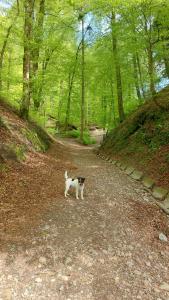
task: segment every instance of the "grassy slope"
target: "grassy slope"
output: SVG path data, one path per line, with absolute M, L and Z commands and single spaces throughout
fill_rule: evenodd
M 14 160 L 24 160 L 25 155 L 29 152 L 33 151 L 33 152 L 37 151 L 44 152 L 52 141 L 49 135 L 41 128 L 34 123 L 30 121 L 25 121 L 20 118 L 17 111 L 6 103 L 3 99 L 0 99 L 0 160 L 2 163 L 4 156 L 6 161 L 8 158 L 12 158 Z
M 169 87 L 166 87 L 151 100 L 146 103 L 131 115 L 118 127 L 111 132 L 109 134 L 102 145 L 100 150 L 117 159 L 120 159 L 135 166 L 139 169 L 144 171 L 148 175 L 152 177 L 158 184 L 165 187 L 169 187 Z

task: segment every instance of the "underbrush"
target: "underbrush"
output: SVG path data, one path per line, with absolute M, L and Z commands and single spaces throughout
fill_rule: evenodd
M 83 134 L 83 139 L 82 143 L 85 145 L 89 145 L 94 144 L 96 143 L 95 139 L 91 138 L 90 134 L 88 130 L 85 130 Z M 65 135 L 67 137 L 78 138 L 76 139 L 80 140 L 80 130 L 70 130 L 72 131 L 67 131 Z
M 6 125 L 3 118 L 0 116 L 0 128 L 6 128 Z
M 140 107 L 136 111 L 126 118 L 126 120 L 108 133 L 102 144 L 100 149 L 108 155 L 132 165 L 144 172 L 155 180 L 159 185 L 167 187 L 169 186 L 169 175 L 168 171 L 169 167 L 169 120 L 168 116 L 169 112 L 169 86 L 156 95 L 156 101 L 153 99 L 148 101 Z

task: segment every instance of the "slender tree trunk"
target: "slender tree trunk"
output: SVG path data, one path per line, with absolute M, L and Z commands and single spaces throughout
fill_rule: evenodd
M 63 82 L 61 79 L 60 84 L 60 88 L 59 97 L 58 112 L 58 125 L 60 125 L 61 110 L 62 108 L 62 98 L 63 86 Z M 57 127 L 57 124 L 56 125 Z
M 30 102 L 30 68 L 31 60 L 30 62 L 31 54 L 31 49 L 32 29 L 33 26 L 32 21 L 32 17 L 34 5 L 34 1 L 32 0 L 28 0 L 30 1 L 25 0 L 24 5 L 25 14 L 24 31 L 24 47 L 23 66 L 23 93 L 21 106 L 20 111 L 20 113 L 22 117 L 27 119 L 28 118 Z
M 148 71 L 150 82 L 150 92 L 152 96 L 156 94 L 155 86 L 154 81 L 154 66 L 153 55 L 151 42 L 150 41 L 147 48 L 148 62 Z
M 45 85 L 45 75 L 48 65 L 53 54 L 57 49 L 58 47 L 58 45 L 56 46 L 52 49 L 47 49 L 46 51 L 46 55 L 44 60 L 42 64 L 42 68 L 41 73 L 38 84 L 37 88 L 37 92 L 38 96 L 37 97 L 35 102 L 34 100 L 34 107 L 37 111 L 38 110 L 42 101 L 42 95 L 43 89 Z M 62 37 L 63 39 L 63 36 Z
M 65 125 L 65 130 L 67 130 L 67 125 L 68 127 L 70 113 L 71 99 L 72 90 L 73 88 L 74 78 L 76 70 L 77 63 L 78 59 L 79 49 L 80 51 L 81 42 L 80 42 L 76 52 L 75 61 L 73 69 L 72 74 L 70 72 L 69 77 L 69 88 L 68 93 L 67 108 L 66 112 Z
M 152 39 L 152 30 L 153 32 L 152 25 L 152 21 L 147 18 L 146 13 L 147 8 L 146 3 L 143 3 L 143 10 L 142 10 L 144 21 L 144 30 L 145 30 L 147 46 L 146 47 L 148 61 L 148 65 L 149 83 L 149 89 L 152 97 L 156 92 L 155 88 L 154 79 L 154 62 L 153 58 Z
M 74 82 L 70 79 L 72 79 L 71 76 L 72 78 L 71 74 L 69 74 L 68 83 L 69 88 L 68 92 L 67 107 L 66 111 L 65 126 L 65 130 L 67 130 L 69 121 L 70 113 L 70 108 L 71 98 L 71 94 L 73 83 Z
M 110 82 L 111 94 L 111 100 L 110 107 L 110 111 L 109 116 L 110 114 L 109 121 L 109 125 L 112 125 L 112 121 L 113 121 L 115 125 L 116 123 L 115 109 L 114 96 L 113 83 L 112 78 Z
M 39 84 L 37 88 L 37 94 L 36 101 L 34 101 L 34 106 L 35 110 L 38 110 L 43 101 L 42 100 L 43 89 L 45 82 L 45 74 L 47 67 L 48 63 L 47 59 L 46 61 L 42 63 L 42 69 L 41 76 Z
M 45 9 L 45 0 L 41 0 L 39 4 L 39 10 L 37 19 L 37 23 L 35 26 L 34 35 L 34 39 L 32 53 L 32 76 L 31 87 L 33 100 L 35 108 L 37 108 L 38 96 L 38 74 L 39 62 L 40 48 L 42 43 L 43 35 L 43 28 Z
M 111 20 L 112 24 L 111 23 L 112 29 L 112 36 L 113 52 L 115 67 L 116 77 L 117 93 L 118 103 L 119 121 L 122 122 L 124 121 L 125 117 L 123 105 L 122 85 L 121 75 L 120 62 L 119 64 L 118 54 L 117 39 L 116 34 L 114 29 L 116 21 L 115 19 L 115 15 L 112 11 L 112 16 Z
M 105 100 L 107 100 L 105 96 L 102 96 L 102 103 L 103 117 L 103 129 L 105 130 L 106 129 L 107 119 L 107 101 Z
M 12 62 L 11 57 L 11 51 L 10 49 L 8 56 L 8 70 L 7 85 L 7 91 L 9 91 L 10 87 L 10 80 L 11 66 L 11 60 Z
M 37 95 L 34 102 L 34 107 L 37 111 L 39 109 L 40 105 L 41 103 L 42 105 L 42 95 L 45 82 L 45 76 L 46 70 L 52 55 L 55 50 L 55 48 L 50 51 L 47 51 L 45 59 L 42 64 L 41 77 L 40 75 L 38 86 L 36 86 L 37 92 L 36 90 Z
M 90 111 L 89 106 L 89 98 L 88 93 L 87 93 L 85 101 L 86 101 L 85 105 L 86 103 L 85 107 L 86 105 L 85 119 L 85 128 L 88 127 L 89 123 L 89 109 Z
M 133 60 L 134 76 L 136 92 L 138 100 L 141 101 L 142 98 L 145 98 L 145 96 L 143 84 L 141 69 L 139 56 L 137 51 L 135 48 L 133 55 Z M 136 28 L 135 22 L 133 23 L 132 24 L 133 40 L 133 44 L 136 45 L 137 45 Z M 141 93 L 142 91 L 142 95 Z M 133 12 L 134 14 L 134 11 Z
M 82 86 L 82 90 L 81 107 L 81 123 L 80 138 L 82 142 L 83 140 L 84 129 L 85 119 L 85 77 L 84 73 L 85 59 L 84 42 L 84 17 L 83 15 L 81 20 L 82 28 L 82 63 L 81 68 L 82 66 L 81 74 Z
M 138 69 L 140 83 L 142 94 L 144 99 L 145 99 L 145 95 L 143 82 L 141 68 L 139 56 L 137 52 L 136 53 L 136 58 Z
M 139 103 L 141 100 L 141 96 L 139 84 L 138 72 L 137 65 L 136 55 L 134 53 L 133 55 L 133 61 L 134 77 L 135 85 L 138 101 L 139 99 Z
M 13 26 L 13 22 L 8 28 L 7 31 L 3 44 L 0 54 L 0 92 L 2 89 L 2 71 L 4 56 L 8 40 L 11 30 Z
M 13 21 L 11 25 L 8 27 L 6 35 L 3 43 L 2 48 L 0 52 L 0 92 L 2 89 L 2 72 L 4 57 L 5 52 L 7 45 L 8 40 L 12 29 L 13 25 L 15 25 L 15 23 L 19 14 L 20 10 L 19 12 L 19 0 L 17 0 L 17 11 L 16 16 L 15 16 Z

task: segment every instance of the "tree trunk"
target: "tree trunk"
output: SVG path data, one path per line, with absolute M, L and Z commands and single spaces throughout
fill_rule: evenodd
M 30 66 L 31 60 L 30 62 L 31 54 L 31 49 L 32 29 L 33 26 L 32 21 L 32 17 L 34 5 L 34 1 L 32 0 L 28 0 L 30 1 L 25 0 L 24 5 L 25 14 L 24 31 L 24 47 L 23 66 L 23 93 L 21 106 L 20 111 L 20 113 L 22 117 L 27 119 L 28 118 L 30 102 Z
M 7 44 L 8 39 L 12 28 L 13 27 L 13 23 L 8 27 L 6 36 L 4 40 L 2 48 L 0 54 L 0 92 L 2 89 L 2 71 L 4 56 Z
M 102 103 L 103 117 L 103 129 L 105 130 L 106 129 L 107 119 L 107 100 L 105 96 L 102 96 Z
M 11 50 L 12 52 L 11 48 L 8 55 L 8 70 L 7 85 L 7 91 L 11 90 L 10 89 L 10 80 L 11 66 L 11 61 L 12 63 L 11 56 Z
M 111 95 L 110 111 L 109 114 L 109 126 L 112 125 L 112 120 L 114 123 L 115 126 L 116 124 L 115 109 L 114 96 L 113 83 L 112 78 L 110 81 Z
M 11 25 L 8 27 L 6 35 L 3 43 L 2 48 L 0 52 L 0 92 L 2 89 L 2 71 L 4 56 L 8 40 L 9 37 L 13 26 L 15 23 L 19 14 L 19 1 L 17 0 L 17 11 L 16 16 L 15 16 L 13 21 Z
M 119 121 L 122 122 L 124 121 L 125 117 L 123 105 L 122 85 L 121 76 L 121 72 L 120 65 L 118 57 L 118 53 L 117 40 L 116 34 L 114 29 L 116 21 L 115 19 L 115 15 L 112 11 L 111 25 L 112 29 L 112 36 L 113 52 L 115 67 L 116 77 L 117 95 L 118 103 Z
M 140 84 L 142 93 L 143 97 L 144 99 L 145 97 L 145 95 L 143 82 L 141 69 L 139 56 L 137 52 L 136 53 L 136 58 L 138 69 Z
M 85 59 L 84 55 L 85 57 L 84 48 L 84 17 L 83 15 L 81 20 L 82 26 L 82 62 L 81 69 L 82 67 L 81 73 L 82 71 L 81 75 L 82 83 L 82 90 L 81 107 L 81 123 L 80 138 L 82 142 L 83 140 L 84 129 L 85 119 L 85 82 L 84 71 Z
M 138 101 L 139 99 L 139 103 L 141 100 L 141 96 L 139 84 L 138 72 L 137 65 L 136 55 L 134 53 L 133 55 L 133 61 L 134 77 L 135 85 Z
M 153 33 L 152 25 L 152 21 L 146 16 L 146 12 L 147 8 L 146 4 L 147 3 L 143 4 L 143 10 L 142 10 L 144 21 L 144 28 L 146 36 L 146 41 L 147 45 L 146 48 L 148 61 L 148 65 L 149 83 L 149 88 L 151 96 L 155 95 L 156 93 L 154 81 L 154 67 L 153 52 L 152 45 L 153 47 L 152 38 L 152 31 Z
M 38 95 L 38 76 L 37 76 L 39 64 L 40 47 L 41 47 L 43 36 L 43 28 L 45 9 L 45 0 L 41 0 L 39 4 L 39 9 L 37 21 L 37 25 L 35 25 L 34 39 L 32 53 L 32 79 L 31 86 L 32 94 L 34 105 L 37 109 Z
M 147 48 L 148 60 L 148 71 L 150 82 L 150 90 L 151 96 L 155 95 L 156 93 L 154 81 L 154 63 L 153 59 L 152 46 L 150 41 Z
M 46 51 L 46 55 L 44 60 L 42 64 L 41 77 L 40 79 L 39 77 L 38 86 L 36 87 L 37 89 L 37 94 L 36 101 L 34 101 L 34 107 L 37 111 L 38 110 L 42 101 L 42 94 L 45 83 L 45 75 L 48 65 L 53 54 L 56 50 L 58 47 L 58 45 L 56 46 L 52 49 L 47 49 Z
M 58 108 L 58 112 L 57 116 L 58 122 L 57 121 L 56 126 L 57 128 L 57 123 L 59 128 L 61 116 L 62 103 L 63 89 L 63 82 L 61 79 L 60 83 L 60 87 L 59 98 Z
M 69 88 L 68 95 L 67 108 L 66 112 L 65 125 L 65 130 L 67 130 L 67 128 L 69 121 L 70 112 L 71 98 L 72 90 L 73 88 L 74 78 L 76 70 L 77 63 L 78 59 L 78 56 L 80 48 L 81 42 L 80 42 L 76 52 L 75 61 L 73 69 L 72 74 L 70 72 L 69 77 Z
M 72 76 L 73 75 L 69 74 L 68 84 L 69 88 L 68 92 L 67 107 L 66 111 L 65 126 L 65 130 L 67 130 L 69 121 L 70 113 L 71 96 L 72 87 L 73 85 Z

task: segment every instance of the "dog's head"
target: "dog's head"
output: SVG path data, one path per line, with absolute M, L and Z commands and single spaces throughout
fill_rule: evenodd
M 79 185 L 82 186 L 84 184 L 85 178 L 83 177 L 77 177 Z

